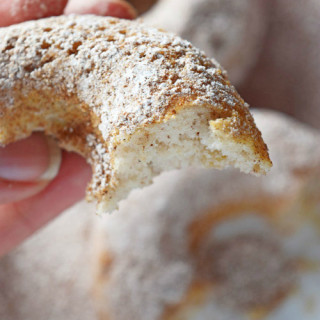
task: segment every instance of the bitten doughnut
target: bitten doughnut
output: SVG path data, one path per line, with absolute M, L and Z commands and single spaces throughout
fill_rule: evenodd
M 310 0 L 303 3 L 299 0 L 291 0 L 289 6 L 287 0 L 274 0 L 270 12 L 270 22 L 265 40 L 261 46 L 260 54 L 254 67 L 241 87 L 240 91 L 250 104 L 264 108 L 273 108 L 291 115 L 315 127 L 320 129 L 320 69 L 319 65 L 320 49 L 320 2 L 316 0 Z
M 148 24 L 157 26 L 173 32 L 192 42 L 196 46 L 205 51 L 208 56 L 216 58 L 228 72 L 231 80 L 237 85 L 245 79 L 248 72 L 254 65 L 257 59 L 261 49 L 268 24 L 269 2 L 262 0 L 159 0 L 155 6 L 143 16 L 143 20 Z
M 266 147 L 246 105 L 230 83 L 218 63 L 207 58 L 189 43 L 172 34 L 166 33 L 137 22 L 88 15 L 60 17 L 28 22 L 0 29 L 0 144 L 4 145 L 30 135 L 32 131 L 42 131 L 55 137 L 63 148 L 81 153 L 93 167 L 93 177 L 88 194 L 99 202 L 99 212 L 110 211 L 116 208 L 118 201 L 126 197 L 131 189 L 151 183 L 153 177 L 162 171 L 193 165 L 220 168 L 232 165 L 246 172 L 265 173 L 271 166 Z
M 320 253 L 319 249 L 320 189 L 320 133 L 276 113 L 265 111 L 255 113 L 255 118 L 270 149 L 270 153 L 274 161 L 274 167 L 268 176 L 260 178 L 245 175 L 232 170 L 223 172 L 191 170 L 162 175 L 155 180 L 155 184 L 141 192 L 136 191 L 121 205 L 119 213 L 99 223 L 100 234 L 96 230 L 96 268 L 94 290 L 100 320 L 165 320 L 210 320 L 215 319 L 238 320 L 318 319 L 320 315 Z

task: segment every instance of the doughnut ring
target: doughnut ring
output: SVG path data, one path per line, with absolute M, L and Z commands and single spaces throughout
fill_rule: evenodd
M 139 22 L 87 15 L 89 16 L 64 16 L 27 22 L 0 29 L 0 145 L 5 145 L 28 136 L 34 131 L 41 131 L 56 138 L 61 147 L 78 153 L 85 157 L 93 170 L 93 177 L 88 190 L 88 199 L 98 201 L 98 212 L 113 211 L 119 200 L 124 199 L 132 188 L 148 185 L 162 171 L 194 165 L 218 168 L 233 166 L 258 175 L 267 172 L 271 165 L 267 149 L 245 103 L 232 86 L 218 63 L 207 58 L 189 43 L 174 35 L 148 27 Z

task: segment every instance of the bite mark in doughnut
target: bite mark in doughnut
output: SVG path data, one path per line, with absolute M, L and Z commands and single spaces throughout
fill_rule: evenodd
M 77 152 L 85 157 L 93 169 L 93 178 L 88 190 L 88 198 L 98 200 L 98 212 L 111 211 L 117 207 L 118 201 L 126 197 L 131 189 L 151 183 L 153 177 L 162 171 L 194 165 L 208 167 L 223 168 L 231 165 L 244 171 L 259 174 L 267 172 L 271 165 L 266 147 L 246 105 L 230 83 L 218 63 L 207 58 L 189 43 L 174 35 L 150 28 L 138 22 L 90 16 L 79 16 L 57 17 L 29 22 L 0 29 L 0 144 L 4 145 L 28 136 L 34 131 L 43 131 L 47 134 L 55 137 L 63 148 Z

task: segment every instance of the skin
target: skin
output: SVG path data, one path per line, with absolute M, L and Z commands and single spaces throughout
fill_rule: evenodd
M 69 207 L 84 197 L 86 186 L 91 176 L 91 170 L 83 158 L 73 153 L 62 151 L 62 159 L 59 174 L 51 181 L 38 181 L 48 167 L 49 161 L 49 150 L 47 141 L 43 135 L 37 133 L 26 139 L 0 148 L 0 257 L 10 251 L 25 239 Z M 82 14 L 90 13 L 113 16 L 121 18 L 135 18 L 135 10 L 123 0 L 103 0 L 85 1 L 79 0 L 77 5 L 74 0 L 67 5 L 67 0 L 0 0 L 0 27 L 6 26 L 23 21 L 56 15 L 74 13 Z M 78 5 L 82 3 L 89 3 L 82 6 Z

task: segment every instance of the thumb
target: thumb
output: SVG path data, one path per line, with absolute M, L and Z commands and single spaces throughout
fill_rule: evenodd
M 0 147 L 0 203 L 5 203 L 18 201 L 35 194 L 45 187 L 47 183 L 53 179 L 57 175 L 61 160 L 61 151 L 53 140 L 41 134 L 37 133 L 26 139 L 10 144 L 5 147 Z

